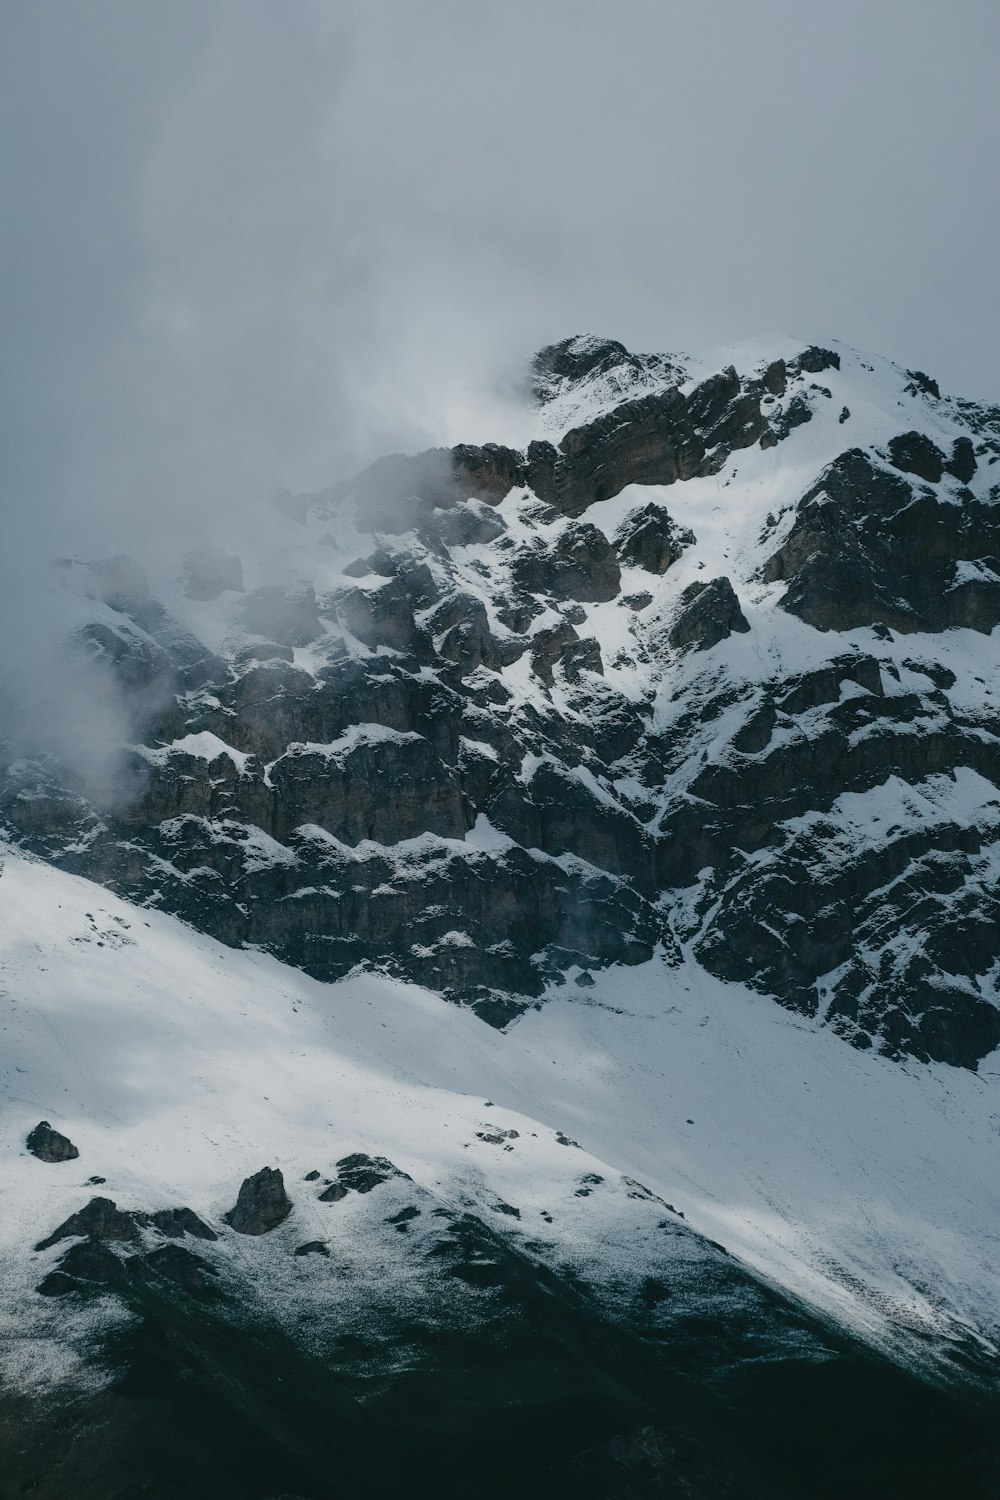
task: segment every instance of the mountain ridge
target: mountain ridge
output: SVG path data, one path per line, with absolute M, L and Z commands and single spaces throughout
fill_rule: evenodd
M 173 576 L 151 582 L 136 559 L 58 560 L 44 605 L 92 702 L 79 755 L 10 726 L 0 759 L 0 1016 L 2 1020 L 0 1442 L 14 1494 L 340 1500 L 404 1487 L 415 1493 L 735 1498 L 999 1492 L 995 1262 L 1000 831 L 1000 734 L 995 695 L 1000 615 L 1000 410 L 943 396 L 933 379 L 835 344 L 742 346 L 717 367 L 585 335 L 539 352 L 524 440 L 390 456 L 333 490 L 281 501 L 250 538 L 179 544 Z M 94 720 L 116 748 L 92 762 Z
M 937 394 L 931 378 L 818 345 L 705 375 L 690 359 L 631 355 L 614 341 L 577 337 L 537 355 L 534 379 L 548 381 L 541 411 L 586 416 L 555 445 L 538 436 L 523 449 L 466 446 L 383 460 L 337 492 L 306 500 L 294 540 L 300 583 L 243 588 L 238 558 L 191 556 L 178 604 L 202 630 L 215 611 L 214 638 L 203 639 L 155 600 L 135 564 L 66 565 L 62 578 L 102 608 L 77 637 L 130 699 L 160 701 L 123 771 L 136 790 L 109 810 L 73 798 L 71 776 L 15 758 L 0 798 L 7 825 L 31 847 L 142 901 L 159 901 L 230 942 L 257 941 L 326 978 L 371 961 L 443 990 L 503 1025 L 539 996 L 550 972 L 677 953 L 676 918 L 705 869 L 714 873 L 695 899 L 704 913 L 720 900 L 717 932 L 702 934 L 702 957 L 793 1006 L 822 1014 L 854 1043 L 972 1066 L 1000 1041 L 991 941 L 990 844 L 962 825 L 950 831 L 951 872 L 929 851 L 859 850 L 854 875 L 814 909 L 786 906 L 770 948 L 763 924 L 745 921 L 740 861 L 781 863 L 797 817 L 836 810 L 837 800 L 966 770 L 996 786 L 996 722 L 977 662 L 1000 612 L 1000 545 L 990 468 L 1000 452 L 1000 414 Z M 867 910 L 886 901 L 878 863 L 913 881 L 936 935 L 919 961 L 872 932 Z M 952 631 L 965 632 L 965 672 L 956 671 Z M 799 954 L 787 952 L 786 921 L 805 935 Z M 992 829 L 990 791 L 972 820 Z M 855 950 L 861 930 L 876 943 L 863 963 Z

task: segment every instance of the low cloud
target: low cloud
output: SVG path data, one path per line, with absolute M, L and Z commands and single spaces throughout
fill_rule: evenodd
M 478 8 L 457 0 L 290 0 L 179 0 L 158 8 L 111 0 L 64 8 L 14 0 L 4 9 L 0 109 L 6 215 L 0 279 L 9 399 L 0 420 L 7 533 L 0 561 L 0 617 L 8 683 L 19 681 L 23 723 L 72 741 L 74 683 L 50 690 L 60 649 L 40 602 L 51 556 L 133 554 L 154 573 L 175 568 L 188 547 L 252 539 L 269 491 L 321 489 L 385 452 L 519 435 L 519 374 L 533 348 L 588 328 L 641 348 L 706 348 L 776 329 L 866 344 L 970 394 L 995 394 L 993 143 L 1000 123 L 993 70 L 1000 16 L 991 0 L 970 0 L 954 13 L 926 0 L 845 0 L 837 7 L 680 0 L 556 0 Z

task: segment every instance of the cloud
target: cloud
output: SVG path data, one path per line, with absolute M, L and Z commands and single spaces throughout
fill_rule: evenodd
M 992 0 L 945 8 L 929 0 L 844 0 L 832 7 L 794 0 L 548 0 L 475 7 L 464 0 L 174 0 L 164 7 L 103 0 L 76 7 L 10 0 L 0 21 L 0 161 L 6 213 L 0 249 L 0 300 L 7 366 L 0 430 L 7 537 L 0 561 L 0 626 L 9 642 L 47 634 L 31 613 L 51 553 L 131 553 L 154 566 L 233 528 L 254 529 L 254 503 L 272 488 L 318 489 L 387 451 L 517 434 L 517 374 L 532 349 L 573 332 L 595 329 L 641 349 L 703 349 L 774 330 L 842 338 L 932 371 L 947 389 L 995 395 L 994 146 L 1000 124 L 994 76 L 1000 14 Z

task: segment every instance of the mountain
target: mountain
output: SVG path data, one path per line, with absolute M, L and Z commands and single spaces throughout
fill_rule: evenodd
M 1000 609 L 1000 409 L 941 394 L 933 378 L 848 349 L 775 341 L 709 359 L 635 353 L 589 335 L 543 349 L 532 363 L 522 434 L 502 443 L 391 456 L 321 495 L 285 497 L 267 519 L 269 546 L 189 549 L 156 587 L 133 559 L 60 560 L 48 606 L 98 704 L 113 700 L 130 733 L 99 778 L 81 756 L 12 735 L 0 762 L 0 809 L 8 851 L 0 891 L 4 1075 L 0 1233 L 7 1324 L 0 1431 L 12 1495 L 292 1496 L 421 1495 L 737 1496 L 999 1494 L 996 1307 L 1000 773 L 995 689 Z

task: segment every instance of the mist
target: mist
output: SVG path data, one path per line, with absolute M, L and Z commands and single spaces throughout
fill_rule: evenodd
M 0 159 L 6 209 L 0 251 L 6 377 L 0 430 L 6 536 L 0 578 L 8 679 L 43 682 L 56 650 L 37 614 L 40 581 L 54 553 L 95 558 L 125 551 L 149 566 L 172 566 L 189 545 L 251 538 L 267 493 L 319 489 L 387 452 L 507 435 L 526 358 L 542 344 L 583 330 L 609 334 L 638 349 L 699 351 L 771 331 L 845 340 L 931 371 L 947 391 L 996 397 L 995 158 L 1000 11 L 988 0 L 844 0 L 837 6 L 741 0 L 550 0 L 492 6 L 395 0 L 182 0 L 142 6 L 118 0 L 59 7 L 9 0 L 0 19 Z

